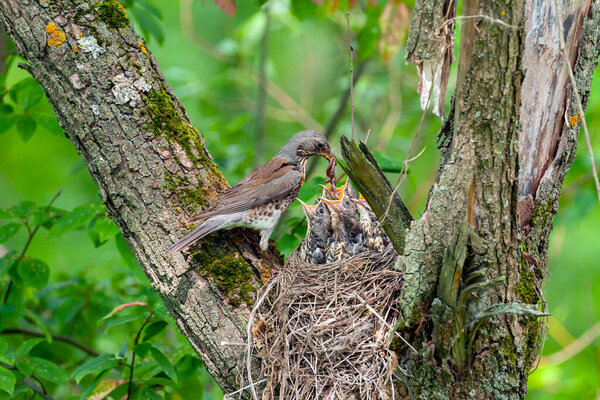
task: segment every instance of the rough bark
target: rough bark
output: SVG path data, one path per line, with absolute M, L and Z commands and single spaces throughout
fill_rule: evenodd
M 536 358 L 543 325 L 540 319 L 510 316 L 517 312 L 507 311 L 517 304 L 537 304 L 544 309 L 540 286 L 546 270 L 548 240 L 564 175 L 571 165 L 575 151 L 577 131 L 565 123 L 567 116 L 576 115 L 571 98 L 567 72 L 559 54 L 534 40 L 554 34 L 558 21 L 545 1 L 484 1 L 463 1 L 463 16 L 480 16 L 463 20 L 457 86 L 454 96 L 454 113 L 442 128 L 442 161 L 423 216 L 413 224 L 407 236 L 404 261 L 405 279 L 400 306 L 403 312 L 404 332 L 421 351 L 420 358 L 405 352 L 404 386 L 400 394 L 409 398 L 524 398 L 528 375 Z M 575 63 L 582 98 L 587 99 L 600 45 L 598 41 L 598 1 L 590 14 L 590 1 L 560 2 L 566 11 L 558 19 L 564 23 L 568 57 Z M 519 191 L 522 195 L 533 194 L 528 215 L 518 216 Z M 460 298 L 467 279 L 480 283 L 473 287 L 485 296 Z M 467 275 L 478 270 L 486 272 L 486 278 Z M 549 56 L 553 59 L 554 67 L 545 68 Z M 523 172 L 523 182 L 518 181 L 519 166 Z
M 191 124 L 182 104 L 173 95 L 154 58 L 134 30 L 116 1 L 29 1 L 3 0 L 0 4 L 0 13 L 9 35 L 30 65 L 25 66 L 43 87 L 67 136 L 74 144 L 98 186 L 111 218 L 115 220 L 155 290 L 161 295 L 168 310 L 224 391 L 237 390 L 236 373 L 243 351 L 239 344 L 245 341 L 247 306 L 260 282 L 255 271 L 267 271 L 281 261 L 276 250 L 260 255 L 256 235 L 240 230 L 214 235 L 200 245 L 201 251 L 187 259 L 180 255 L 166 256 L 165 249 L 190 229 L 184 224 L 185 217 L 205 206 L 229 187 L 205 148 L 203 138 Z M 103 12 L 99 4 L 109 7 L 110 13 Z

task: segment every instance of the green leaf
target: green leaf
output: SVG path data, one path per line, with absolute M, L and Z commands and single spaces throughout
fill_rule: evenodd
M 8 348 L 8 344 L 4 338 L 0 337 L 0 357 L 2 357 L 5 353 Z
M 16 366 L 19 372 L 26 376 L 30 376 L 33 372 L 32 366 L 31 366 L 29 358 L 21 358 L 16 360 Z
M 375 8 L 371 7 L 367 7 L 367 19 L 365 24 L 358 34 L 358 49 L 359 59 L 364 60 L 370 58 L 375 53 L 377 46 L 377 42 L 381 35 L 381 30 L 379 24 L 379 18 L 382 8 L 380 7 Z
M 137 345 L 134 347 L 134 351 L 142 360 L 146 357 L 150 350 L 152 346 L 151 344 L 147 343 L 142 343 Z
M 177 374 L 174 368 L 166 356 L 157 348 L 152 346 L 150 349 L 161 370 L 171 379 L 175 382 L 177 382 Z
M 94 219 L 90 222 L 90 226 L 88 230 L 88 234 L 94 243 L 95 247 L 99 247 L 112 237 L 120 233 L 118 226 L 109 218 L 105 216 L 101 216 Z
M 131 250 L 125 241 L 123 234 L 119 233 L 115 238 L 118 250 L 121 257 L 129 269 L 133 271 L 141 271 L 140 266 L 136 259 Z
M 65 214 L 62 218 L 57 221 L 52 230 L 52 233 L 59 236 L 69 231 L 77 229 L 88 223 L 97 215 L 105 212 L 106 208 L 102 205 L 98 203 L 92 203 L 83 205 L 76 208 L 71 212 Z
M 17 216 L 18 217 L 24 220 L 28 217 L 29 213 L 34 209 L 35 205 L 35 203 L 31 201 L 22 201 L 16 206 L 11 208 L 10 212 Z
M 0 104 L 0 135 L 8 131 L 13 126 L 16 121 L 16 116 L 13 112 L 12 106 L 4 104 Z
M 42 88 L 34 78 L 27 78 L 22 80 L 13 86 L 10 91 L 9 94 L 12 100 L 16 102 L 22 110 L 27 110 L 36 105 L 43 97 L 44 93 Z
M 19 134 L 23 142 L 27 142 L 31 138 L 35 132 L 37 128 L 37 123 L 32 117 L 27 115 L 23 115 L 18 118 L 16 127 Z
M 56 220 L 60 218 L 68 212 L 64 210 L 53 207 L 49 209 L 45 206 L 43 207 L 39 207 L 32 211 L 29 216 L 29 223 L 31 227 L 42 226 L 46 228 L 46 229 L 50 229 L 54 224 Z
M 12 251 L 8 253 L 5 256 L 0 258 L 0 275 L 5 274 L 13 264 L 19 260 L 19 256 L 16 251 Z
M 35 325 L 36 326 L 43 332 L 45 336 L 45 340 L 50 344 L 51 344 L 53 340 L 52 335 L 50 331 L 46 326 L 45 322 L 42 317 L 30 310 L 27 310 L 26 314 L 29 319 L 32 320 Z
M 45 359 L 40 358 L 36 357 L 31 357 L 30 361 L 34 374 L 39 378 L 44 379 L 48 381 L 53 383 L 60 384 L 64 383 L 68 381 L 68 376 L 66 372 L 61 368 L 52 362 Z
M 10 223 L 0 227 L 0 243 L 4 243 L 5 242 L 16 234 L 19 230 L 21 226 L 21 224 L 17 223 Z
M 162 27 L 157 19 L 150 13 L 147 10 L 140 8 L 135 7 L 130 9 L 130 13 L 135 19 L 138 23 L 146 40 L 149 41 L 150 37 L 151 36 L 155 37 L 159 44 L 162 45 L 164 41 L 165 36 Z
M 162 398 L 152 389 L 147 387 L 143 390 L 142 394 L 142 398 L 152 400 L 162 400 Z
M 0 367 L 0 390 L 4 391 L 8 393 L 12 396 L 14 391 L 14 387 L 16 382 L 16 378 L 14 374 L 10 370 Z
M 36 118 L 39 123 L 40 127 L 41 127 L 46 131 L 51 134 L 60 137 L 64 137 L 65 134 L 62 128 L 58 122 L 55 114 L 50 114 L 36 113 Z
M 130 322 L 135 321 L 141 318 L 140 316 L 124 316 L 120 317 L 117 317 L 108 321 L 105 326 L 103 333 L 104 336 L 109 330 L 110 329 L 116 326 L 122 325 Z
M 143 341 L 145 342 L 152 338 L 162 331 L 167 326 L 167 322 L 161 320 L 153 323 L 147 326 L 144 331 L 144 337 Z
M 18 263 L 18 274 L 24 283 L 37 289 L 42 289 L 48 282 L 50 270 L 47 264 L 40 260 L 27 257 L 25 257 Z
M 105 370 L 96 376 L 92 382 L 81 395 L 80 400 L 84 400 L 89 398 L 92 392 L 98 385 L 104 376 L 105 375 L 109 372 L 109 370 Z
M 90 374 L 95 373 L 109 369 L 114 368 L 117 364 L 117 360 L 113 354 L 103 354 L 95 358 L 88 360 L 83 364 L 76 369 L 71 376 L 75 380 L 78 385 L 85 376 Z
M 389 172 L 398 173 L 402 171 L 403 161 L 398 160 L 388 156 L 384 154 L 379 151 L 375 150 L 373 154 L 383 172 Z
M 44 339 L 42 338 L 33 338 L 35 339 L 30 339 L 22 343 L 17 349 L 15 355 L 15 359 L 18 359 L 24 357 L 29 354 L 30 351 L 36 346 L 40 343 L 44 341 Z

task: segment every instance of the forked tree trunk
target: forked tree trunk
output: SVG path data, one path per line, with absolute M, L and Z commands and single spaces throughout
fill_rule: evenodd
M 398 396 L 408 398 L 523 398 L 543 325 L 540 319 L 504 314 L 519 312 L 515 302 L 533 304 L 543 300 L 539 288 L 546 271 L 548 239 L 564 176 L 574 157 L 579 124 L 569 127 L 564 118 L 576 114 L 565 62 L 559 53 L 557 22 L 565 25 L 566 56 L 572 61 L 582 98 L 586 101 L 599 50 L 600 0 L 558 1 L 563 10 L 558 16 L 552 1 L 464 0 L 463 19 L 455 103 L 442 129 L 442 161 L 424 215 L 408 229 L 404 253 L 405 282 L 400 303 L 404 325 L 399 329 L 420 353 L 416 356 L 394 342 L 400 360 Z M 27 68 L 43 87 L 66 134 L 75 145 L 99 187 L 101 196 L 152 284 L 181 329 L 225 392 L 237 391 L 243 368 L 242 347 L 249 304 L 260 284 L 259 271 L 265 275 L 282 261 L 275 249 L 261 255 L 255 233 L 239 230 L 209 236 L 194 257 L 166 256 L 164 250 L 190 227 L 183 225 L 184 217 L 207 205 L 228 187 L 178 100 L 173 95 L 153 57 L 124 17 L 114 0 L 103 2 L 118 8 L 112 19 L 102 15 L 95 1 L 34 2 L 2 0 L 0 10 L 7 32 L 29 64 Z M 409 45 L 411 60 L 427 70 L 426 78 L 439 74 L 431 86 L 443 84 L 452 57 L 452 23 L 455 1 L 417 1 Z M 468 278 L 480 296 L 462 296 Z

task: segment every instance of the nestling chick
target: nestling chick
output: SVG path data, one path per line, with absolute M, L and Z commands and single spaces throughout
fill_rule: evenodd
M 352 199 L 353 204 L 354 203 L 359 214 L 359 222 L 363 235 L 365 247 L 370 250 L 382 251 L 389 243 L 389 239 L 383 230 L 379 221 L 364 198 L 359 199 Z
M 307 231 L 305 237 L 300 244 L 299 251 L 300 258 L 305 261 L 315 264 L 321 264 L 325 262 L 325 255 L 328 239 L 332 236 L 331 215 L 330 210 L 321 199 L 316 205 L 307 205 L 299 199 L 297 199 L 301 204 L 307 219 Z

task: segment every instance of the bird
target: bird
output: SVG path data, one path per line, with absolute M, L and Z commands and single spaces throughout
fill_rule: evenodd
M 328 243 L 327 249 L 325 253 L 325 259 L 326 263 L 331 263 L 341 261 L 352 256 L 353 245 L 339 209 L 332 205 L 334 202 L 323 199 L 330 212 L 331 216 L 332 235 Z
M 300 244 L 298 253 L 301 259 L 312 264 L 323 264 L 325 261 L 325 254 L 328 240 L 331 236 L 333 232 L 331 225 L 331 214 L 328 208 L 321 199 L 316 205 L 307 205 L 302 200 L 297 199 L 301 204 L 307 219 L 307 231 L 305 237 Z
M 338 214 L 340 219 L 344 223 L 348 237 L 353 244 L 360 244 L 362 241 L 362 233 L 358 218 L 357 217 L 357 210 L 350 198 L 343 190 L 339 191 L 340 197 L 336 200 L 330 200 L 325 198 L 321 198 L 328 206 Z
M 389 244 L 389 239 L 382 228 L 380 223 L 376 216 L 364 198 L 360 195 L 359 199 L 352 199 L 352 201 L 355 205 L 359 215 L 359 222 L 363 235 L 365 247 L 370 250 L 381 251 Z
M 202 221 L 201 225 L 167 249 L 168 255 L 186 248 L 205 236 L 215 231 L 237 227 L 247 227 L 260 231 L 260 249 L 266 251 L 268 247 L 268 241 L 282 214 L 291 204 L 295 199 L 305 179 L 305 169 L 308 158 L 312 156 L 322 156 L 329 160 L 333 157 L 330 146 L 325 137 L 319 132 L 312 130 L 305 130 L 297 133 L 285 143 L 273 158 L 253 171 L 221 196 L 207 209 L 191 218 L 190 221 Z
M 359 195 L 357 191 L 355 189 L 350 182 L 350 180 L 348 176 L 346 180 L 346 181 L 342 187 L 342 189 L 344 193 L 348 198 L 353 199 L 359 199 Z

